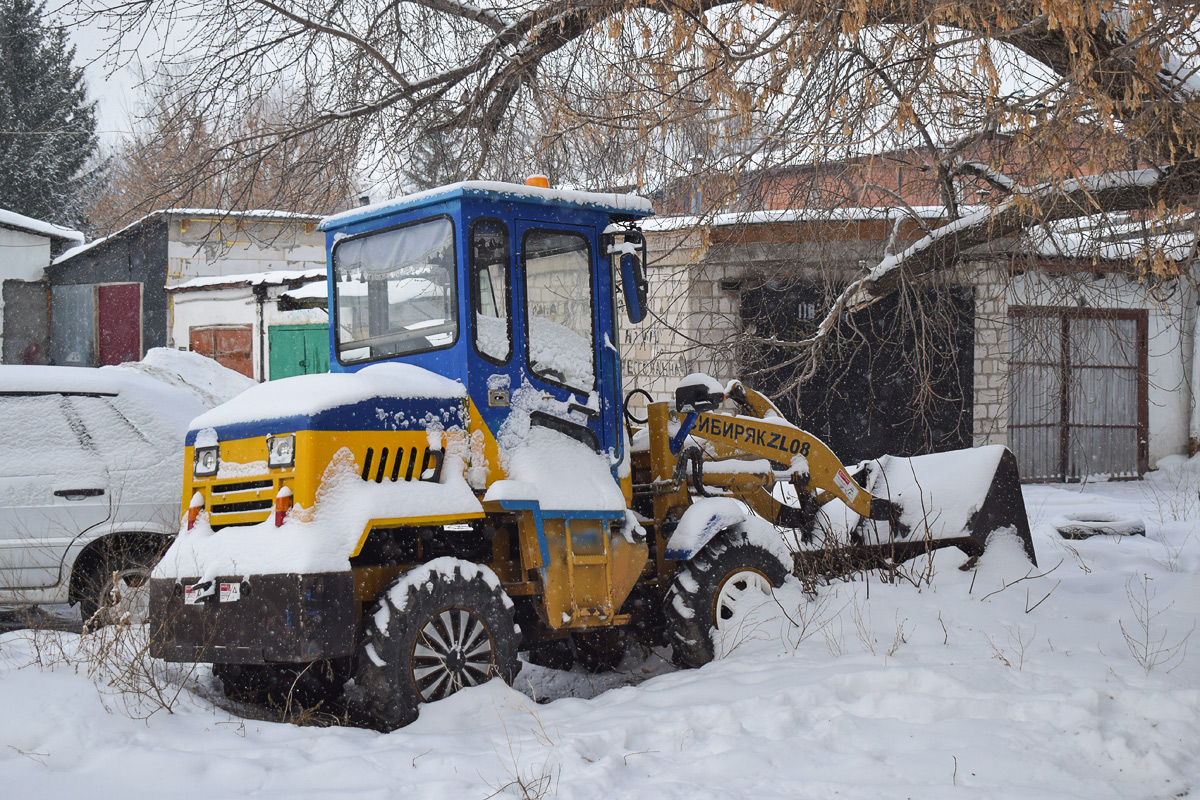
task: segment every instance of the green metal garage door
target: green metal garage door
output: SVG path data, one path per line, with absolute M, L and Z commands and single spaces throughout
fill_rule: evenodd
M 329 371 L 328 326 L 319 325 L 289 325 L 271 326 L 268 330 L 269 364 L 269 376 L 271 380 L 303 374 L 325 373 Z

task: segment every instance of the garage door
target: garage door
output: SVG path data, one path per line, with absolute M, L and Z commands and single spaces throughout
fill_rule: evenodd
M 230 325 L 228 326 L 198 326 L 189 328 L 189 349 L 213 359 L 224 366 L 251 378 L 255 377 L 253 368 L 252 349 L 252 325 Z
M 269 378 L 273 380 L 296 375 L 325 373 L 329 371 L 329 325 L 277 325 L 268 328 L 269 360 Z
M 1141 311 L 1014 307 L 1009 311 L 1013 326 L 1010 392 L 1009 446 L 1017 457 L 1022 479 L 1044 481 L 1073 481 L 1092 475 L 1133 478 L 1145 472 L 1148 466 L 1147 345 L 1147 314 Z

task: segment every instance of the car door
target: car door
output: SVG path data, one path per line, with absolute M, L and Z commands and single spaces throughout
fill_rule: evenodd
M 107 520 L 110 514 L 107 471 L 89 442 L 86 430 L 68 411 L 65 398 L 59 394 L 0 394 L 0 589 L 11 590 L 48 588 L 60 583 L 63 555 L 77 536 Z
M 610 387 L 601 386 L 597 339 L 597 278 L 594 272 L 593 231 L 585 227 L 539 222 L 517 221 L 516 231 L 520 244 L 521 281 L 525 331 L 526 365 L 531 384 L 557 403 L 545 404 L 546 413 L 589 432 L 597 449 L 601 450 L 615 446 L 602 419 L 603 398 Z

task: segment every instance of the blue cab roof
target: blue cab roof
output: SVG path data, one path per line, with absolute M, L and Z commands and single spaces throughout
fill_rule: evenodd
M 327 217 L 319 225 L 319 230 L 330 230 L 408 210 L 442 203 L 461 198 L 489 199 L 499 202 L 519 202 L 528 204 L 550 206 L 573 206 L 641 218 L 654 213 L 650 200 L 634 194 L 590 192 L 560 189 L 549 189 L 521 184 L 486 181 L 468 181 L 453 184 L 354 209 Z

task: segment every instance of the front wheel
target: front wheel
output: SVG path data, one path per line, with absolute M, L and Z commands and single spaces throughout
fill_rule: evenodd
M 519 634 L 514 623 L 512 608 L 493 573 L 485 567 L 457 559 L 443 557 L 401 576 L 381 597 L 376 611 L 365 618 L 366 630 L 358 658 L 356 683 L 363 691 L 365 710 L 381 730 L 393 730 L 416 720 L 420 704 L 440 700 L 466 687 L 482 684 L 497 675 L 511 684 L 519 669 L 518 650 Z
M 681 666 L 697 668 L 713 660 L 715 656 L 714 630 L 724 630 L 740 604 L 764 601 L 774 589 L 782 585 L 787 573 L 786 566 L 768 549 L 750 541 L 743 531 L 735 529 L 720 533 L 694 557 L 688 565 L 677 573 L 665 597 L 664 611 L 668 636 L 676 663 Z

